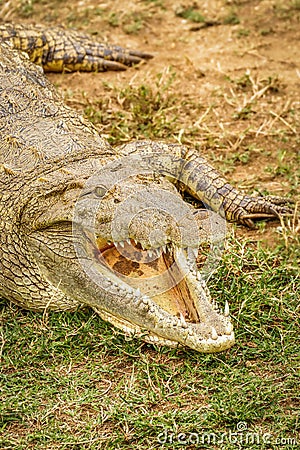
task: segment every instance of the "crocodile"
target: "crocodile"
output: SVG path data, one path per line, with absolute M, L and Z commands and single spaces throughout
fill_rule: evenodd
M 48 28 L 38 24 L 34 25 L 28 25 L 4 23 L 0 25 L 0 41 L 9 43 L 16 49 L 26 52 L 29 56 L 31 61 L 43 67 L 45 72 L 52 72 L 97 71 L 99 72 L 111 70 L 118 71 L 126 70 L 126 66 L 131 66 L 152 58 L 152 54 L 135 50 L 127 50 L 119 46 L 106 43 L 99 43 L 88 36 L 72 29 L 67 30 L 61 26 L 56 26 Z
M 49 70 L 116 70 L 150 57 L 140 52 L 129 53 L 118 47 L 106 51 L 104 45 L 89 44 L 84 59 L 82 50 L 89 41 L 74 32 L 59 29 L 43 32 L 40 28 L 4 25 L 0 29 L 2 40 L 0 46 L 0 217 L 1 224 L 0 251 L 0 295 L 24 308 L 43 311 L 74 310 L 83 306 L 90 306 L 104 319 L 125 332 L 151 342 L 172 347 L 184 346 L 207 354 L 231 348 L 235 340 L 228 302 L 222 310 L 211 297 L 203 273 L 197 270 L 197 250 L 203 242 L 218 240 L 217 234 L 223 235 L 224 219 L 250 226 L 258 219 L 273 218 L 290 213 L 289 200 L 279 197 L 246 195 L 228 183 L 218 171 L 195 150 L 180 144 L 146 140 L 126 143 L 114 148 L 100 135 L 96 128 L 78 113 L 65 105 L 37 62 Z M 185 193 L 198 200 L 198 207 L 185 201 Z M 76 51 L 68 58 L 70 45 Z M 118 61 L 106 60 L 107 52 L 111 58 Z M 27 49 L 29 57 L 23 54 Z

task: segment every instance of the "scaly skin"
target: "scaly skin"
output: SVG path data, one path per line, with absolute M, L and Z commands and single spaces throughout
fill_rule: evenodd
M 66 30 L 61 27 L 53 27 L 46 29 L 40 25 L 25 26 L 20 24 L 2 24 L 0 27 L 0 40 L 11 43 L 14 48 L 26 52 L 29 56 L 31 61 L 42 66 L 46 72 L 79 71 L 92 71 L 125 70 L 127 66 L 131 66 L 145 60 L 151 59 L 152 55 L 138 51 L 130 50 L 126 50 L 119 46 L 99 43 L 89 37 L 74 30 Z
M 0 260 L 0 294 L 23 307 L 38 310 L 72 310 L 83 304 L 91 306 L 105 319 L 127 332 L 142 335 L 145 340 L 173 346 L 184 345 L 201 352 L 213 352 L 225 350 L 233 345 L 234 337 L 227 303 L 222 314 L 210 296 L 202 276 L 196 272 L 195 258 L 191 257 L 200 242 L 209 239 L 211 217 L 184 202 L 175 185 L 179 185 L 229 220 L 252 225 L 252 219 L 289 212 L 284 199 L 245 196 L 227 183 L 219 173 L 203 158 L 184 146 L 147 141 L 134 142 L 114 149 L 100 136 L 95 128 L 78 114 L 64 105 L 40 68 L 6 44 L 0 42 L 0 219 L 1 223 Z M 217 215 L 211 216 L 217 222 Z

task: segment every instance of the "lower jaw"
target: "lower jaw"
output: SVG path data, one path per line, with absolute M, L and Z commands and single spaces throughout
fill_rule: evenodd
M 142 330 L 139 326 L 131 323 L 123 319 L 120 319 L 112 315 L 105 311 L 101 310 L 101 311 L 97 310 L 97 312 L 103 320 L 108 322 L 113 325 L 127 335 L 132 337 L 141 339 L 147 343 L 165 346 L 172 348 L 184 347 L 183 345 L 176 341 L 165 338 L 155 334 L 146 330 Z
M 214 353 L 224 351 L 230 348 L 234 345 L 235 341 L 234 333 L 233 332 L 228 336 L 221 336 L 218 340 L 208 339 L 196 342 L 186 338 L 186 342 L 181 343 L 177 341 L 165 338 L 150 331 L 143 330 L 138 326 L 131 323 L 125 320 L 121 320 L 104 311 L 97 311 L 103 320 L 107 321 L 116 327 L 122 330 L 125 334 L 135 338 L 139 338 L 148 343 L 161 346 L 166 346 L 172 348 L 182 348 L 186 347 L 202 353 Z
M 142 339 L 153 344 L 165 345 L 169 347 L 176 347 L 187 346 L 199 351 L 208 353 L 225 350 L 234 344 L 234 335 L 232 331 L 220 334 L 214 339 L 210 337 L 202 337 L 201 327 L 206 321 L 205 315 L 200 319 L 193 297 L 197 296 L 197 289 L 190 293 L 191 280 L 195 283 L 195 276 L 188 270 L 186 256 L 180 251 L 160 256 L 147 263 L 137 262 L 135 255 L 130 253 L 132 249 L 123 244 L 121 249 L 112 244 L 102 248 L 102 261 L 117 273 L 119 279 L 136 289 L 138 288 L 143 294 L 151 298 L 153 302 L 167 313 L 180 319 L 185 327 L 178 327 L 178 339 L 173 339 L 175 329 L 161 333 L 147 330 L 123 318 L 116 317 L 105 311 L 98 311 L 101 317 L 126 333 Z M 153 295 L 153 283 L 149 293 L 149 279 L 162 276 L 161 272 L 166 272 L 165 279 L 174 283 L 172 288 L 165 286 L 159 294 Z M 176 272 L 182 272 L 187 271 L 179 282 L 175 284 L 172 276 Z M 171 273 L 171 268 L 174 264 L 176 270 Z M 210 303 L 209 294 L 205 302 Z M 199 279 L 198 284 L 199 291 L 201 283 Z M 197 333 L 197 325 L 199 325 L 199 333 Z M 165 337 L 169 335 L 173 337 L 171 338 Z M 215 306 L 211 305 L 212 311 Z M 141 262 L 142 258 L 138 255 Z M 204 336 L 209 334 L 205 332 Z

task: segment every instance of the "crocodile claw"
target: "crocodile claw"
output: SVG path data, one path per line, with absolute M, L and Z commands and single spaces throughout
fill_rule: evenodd
M 268 219 L 280 218 L 280 216 L 293 215 L 293 210 L 290 205 L 294 203 L 292 200 L 287 198 L 274 196 L 257 197 L 245 196 L 239 208 L 235 212 L 237 221 L 251 228 L 255 228 L 255 224 L 254 221 Z

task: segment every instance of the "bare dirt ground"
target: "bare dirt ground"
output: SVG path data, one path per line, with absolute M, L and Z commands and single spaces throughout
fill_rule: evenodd
M 49 74 L 50 79 L 59 87 L 70 105 L 83 111 L 96 125 L 100 132 L 116 142 L 145 137 L 149 138 L 175 140 L 195 146 L 241 187 L 251 192 L 255 188 L 259 192 L 297 197 L 299 184 L 300 57 L 299 45 L 300 33 L 300 1 L 265 0 L 261 1 L 201 1 L 184 5 L 177 1 L 159 0 L 104 2 L 90 0 L 76 1 L 22 1 L 0 2 L 1 20 L 42 23 L 46 25 L 61 24 L 92 34 L 94 38 L 153 53 L 154 57 L 149 63 L 119 73 L 87 74 Z M 267 232 L 264 237 L 270 243 L 274 238 Z M 258 233 L 252 232 L 254 238 Z

